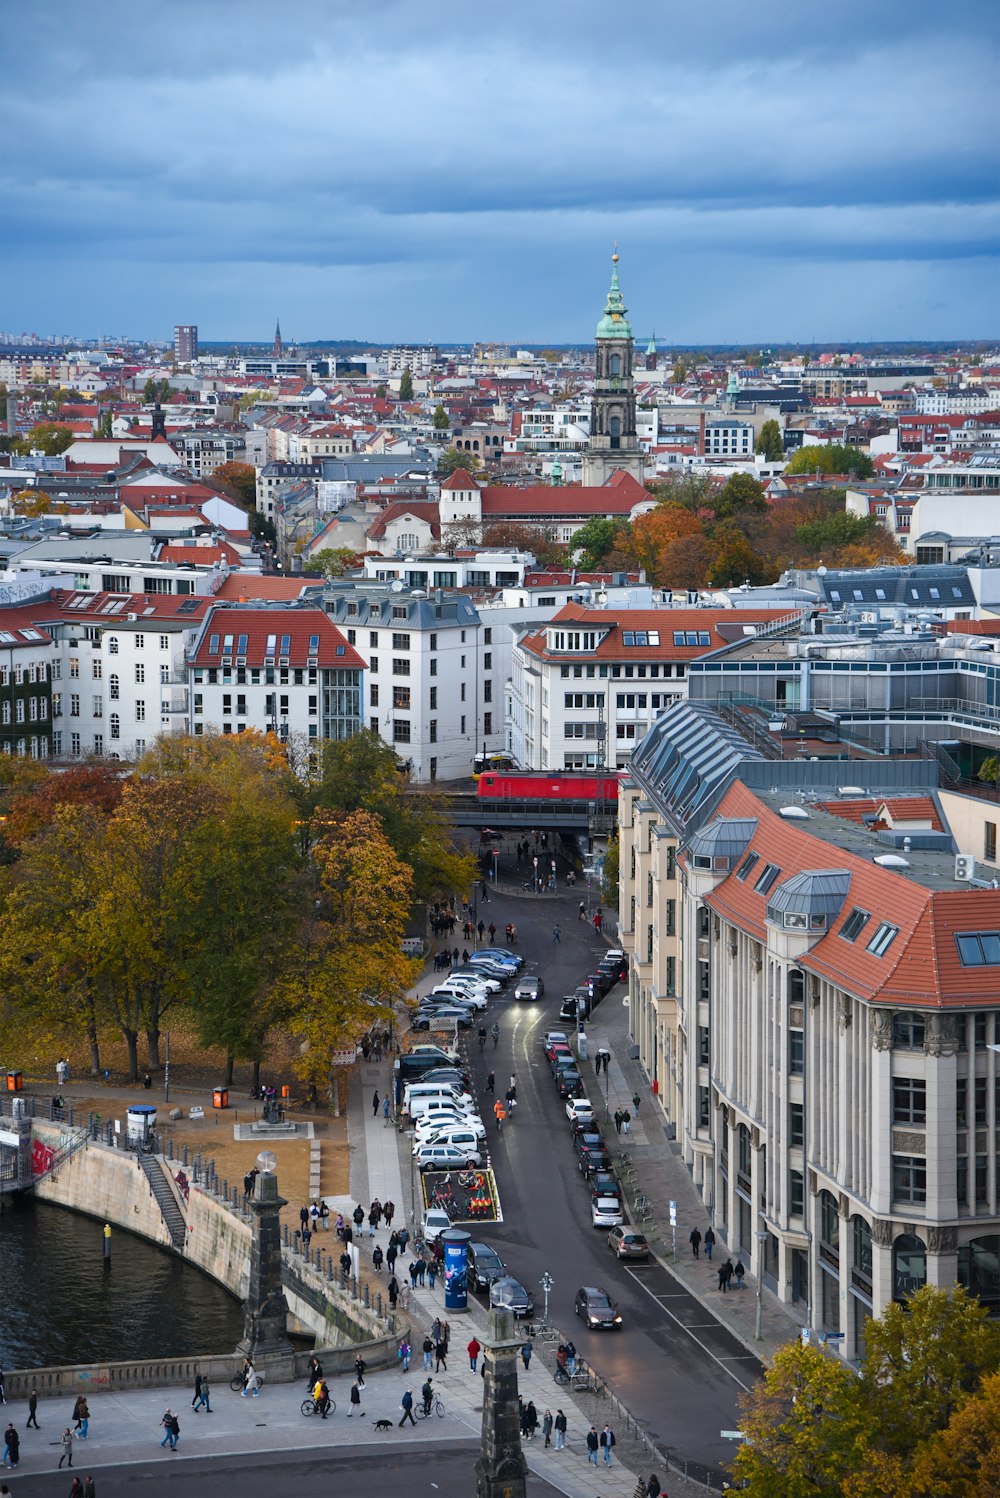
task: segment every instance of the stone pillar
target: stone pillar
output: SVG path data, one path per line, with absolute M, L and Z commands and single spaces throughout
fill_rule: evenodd
M 526 1498 L 527 1465 L 521 1447 L 518 1406 L 517 1361 L 518 1353 L 524 1339 L 516 1334 L 513 1314 L 509 1309 L 490 1310 L 488 1328 L 483 1340 L 487 1370 L 485 1374 L 481 1450 L 476 1466 L 476 1498 Z
M 256 1178 L 254 1192 L 249 1204 L 252 1222 L 252 1234 L 248 1295 L 244 1305 L 244 1337 L 237 1350 L 244 1355 L 252 1358 L 260 1371 L 266 1368 L 270 1381 L 289 1381 L 294 1375 L 294 1352 L 286 1333 L 288 1308 L 282 1287 L 280 1211 L 286 1203 L 279 1193 L 276 1177 L 273 1172 L 275 1156 L 264 1151 L 257 1159 L 262 1171 Z

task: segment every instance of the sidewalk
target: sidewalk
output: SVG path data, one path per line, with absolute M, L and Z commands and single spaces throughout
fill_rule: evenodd
M 744 1289 L 718 1290 L 717 1267 L 730 1255 L 722 1228 L 711 1220 L 676 1146 L 666 1135 L 666 1122 L 639 1062 L 629 1057 L 628 1009 L 621 1002 L 627 991 L 620 985 L 613 988 L 593 1015 L 588 1032 L 588 1059 L 583 1064 L 583 1075 L 610 1148 L 627 1149 L 635 1167 L 640 1191 L 646 1195 L 653 1214 L 650 1226 L 655 1226 L 665 1245 L 657 1254 L 669 1271 L 759 1359 L 767 1365 L 782 1346 L 798 1337 L 801 1324 L 794 1311 L 779 1303 L 772 1293 L 764 1289 L 762 1301 L 762 1338 L 756 1341 L 757 1282 L 747 1270 Z M 693 1257 L 688 1235 L 696 1226 L 703 1236 L 710 1223 L 716 1233 L 715 1262 Z M 602 1046 L 611 1051 L 607 1087 L 609 1119 L 604 1123 L 605 1078 L 593 1075 L 595 1053 Z M 633 1113 L 629 1134 L 616 1137 L 612 1117 L 618 1106 Z M 677 1205 L 676 1260 L 671 1257 L 670 1200 Z M 637 1114 L 632 1099 L 636 1093 L 642 1100 Z

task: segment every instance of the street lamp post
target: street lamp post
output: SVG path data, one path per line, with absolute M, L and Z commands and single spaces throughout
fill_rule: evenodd
M 757 1273 L 755 1332 L 755 1340 L 762 1341 L 762 1281 L 764 1248 L 769 1234 L 765 1231 L 757 1231 L 756 1236 L 759 1247 Z
M 544 1294 L 544 1305 L 543 1324 L 548 1325 L 548 1314 L 549 1296 L 554 1284 L 554 1280 L 547 1270 L 541 1277 L 539 1282 Z

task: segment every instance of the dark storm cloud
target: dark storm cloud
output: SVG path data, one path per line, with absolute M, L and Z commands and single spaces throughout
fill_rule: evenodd
M 2 109 L 5 284 L 0 321 L 6 328 L 127 327 L 154 334 L 181 317 L 200 321 L 208 336 L 250 332 L 265 308 L 288 308 L 301 334 L 437 337 L 585 338 L 602 291 L 610 239 L 622 240 L 629 298 L 643 320 L 688 339 L 767 337 L 776 286 L 785 287 L 780 314 L 807 336 L 838 336 L 846 297 L 882 316 L 879 336 L 989 333 L 1000 327 L 989 258 L 997 253 L 997 9 L 992 5 L 790 4 L 514 3 L 488 11 L 472 4 L 175 4 L 162 8 L 105 0 L 96 7 L 5 10 L 6 77 Z

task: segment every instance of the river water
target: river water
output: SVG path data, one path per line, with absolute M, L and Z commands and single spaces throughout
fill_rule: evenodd
M 103 1264 L 103 1222 L 25 1195 L 8 1196 L 0 1213 L 0 1366 L 8 1370 L 92 1362 L 191 1356 L 231 1352 L 243 1334 L 241 1304 L 211 1278 L 173 1254 L 123 1230 L 113 1229 L 111 1268 Z

